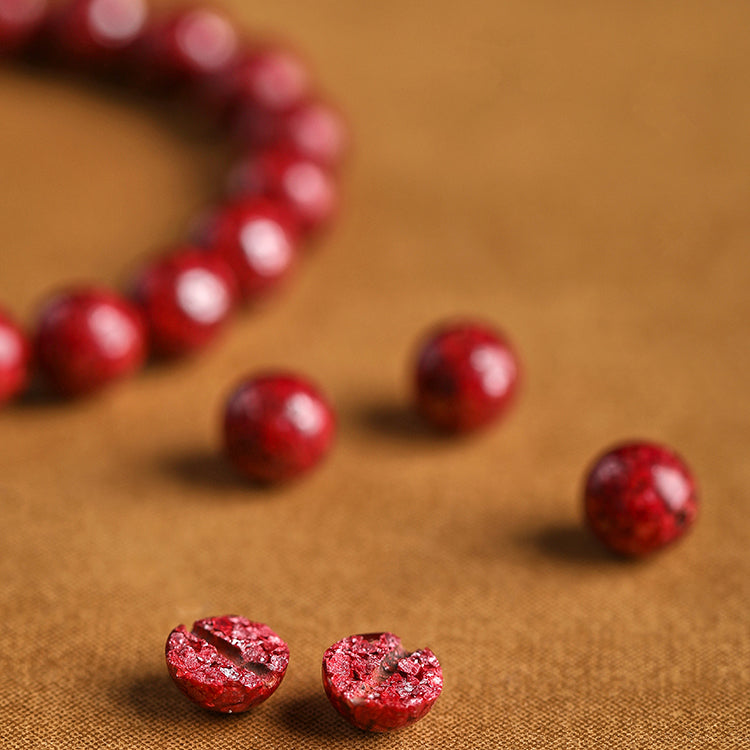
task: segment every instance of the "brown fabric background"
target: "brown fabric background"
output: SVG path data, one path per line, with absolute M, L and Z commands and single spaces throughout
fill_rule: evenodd
M 2 653 L 0 746 L 20 748 L 556 748 L 750 748 L 749 394 L 750 236 L 750 9 L 745 0 L 452 2 L 235 1 L 230 4 L 246 25 L 295 39 L 351 117 L 358 147 L 346 173 L 347 199 L 341 221 L 281 299 L 238 322 L 209 354 L 179 366 L 158 368 L 98 398 L 70 405 L 27 404 L 0 414 Z M 225 164 L 222 148 L 191 136 L 188 127 L 113 95 L 5 67 L 0 74 L 0 236 L 3 301 L 19 315 L 28 317 L 43 291 L 74 279 L 122 282 L 138 258 L 180 236 L 189 217 L 211 197 Z M 322 383 L 340 410 L 339 445 L 323 470 L 291 487 L 266 493 L 244 486 L 215 457 L 218 412 L 224 395 L 240 374 L 268 364 L 299 368 Z M 580 483 L 590 458 L 610 443 L 633 435 L 666 441 L 688 457 L 701 483 L 701 520 L 685 543 L 646 563 L 611 560 L 580 529 Z M 431 322 L 459 312 L 497 321 L 518 345 L 527 372 L 522 397 L 506 423 L 473 440 L 431 439 L 405 413 L 407 364 L 416 337 Z M 416 727 L 387 737 L 365 736 L 342 723 L 323 698 L 318 667 L 324 648 L 345 634 L 391 628 L 413 647 L 431 645 L 444 665 L 446 690 L 429 717 Z M 198 617 L 234 612 L 267 622 L 290 643 L 293 658 L 285 682 L 270 702 L 243 717 L 210 716 L 186 702 L 168 680 L 161 649 L 171 627 Z

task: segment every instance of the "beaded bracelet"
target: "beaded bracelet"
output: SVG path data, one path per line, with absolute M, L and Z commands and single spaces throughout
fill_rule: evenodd
M 328 225 L 337 211 L 337 171 L 347 146 L 347 132 L 339 112 L 315 92 L 308 69 L 297 54 L 276 44 L 250 42 L 220 10 L 204 7 L 182 8 L 155 16 L 143 0 L 77 0 L 54 6 L 43 0 L 0 0 L 0 56 L 90 74 L 164 98 L 173 97 L 199 108 L 233 144 L 238 154 L 224 184 L 224 201 L 201 215 L 189 237 L 145 266 L 130 283 L 124 295 L 103 287 L 76 287 L 60 292 L 43 304 L 30 337 L 5 311 L 0 311 L 0 404 L 25 391 L 34 372 L 38 372 L 54 390 L 64 395 L 87 394 L 137 371 L 149 355 L 174 357 L 200 350 L 214 339 L 235 310 L 275 291 L 290 274 L 305 244 Z

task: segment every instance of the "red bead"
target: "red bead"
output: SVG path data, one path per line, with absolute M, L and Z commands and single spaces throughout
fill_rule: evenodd
M 249 156 L 236 164 L 230 172 L 227 181 L 227 192 L 233 197 L 265 196 L 285 205 L 294 216 L 302 232 L 308 234 L 321 230 L 334 218 L 338 204 L 337 184 L 330 172 L 315 162 L 284 149 L 278 149 Z
M 329 168 L 336 168 L 342 162 L 348 146 L 348 135 L 347 128 L 340 113 L 325 102 L 315 99 L 309 99 L 282 113 L 264 112 L 251 105 L 240 107 L 233 119 L 231 127 L 238 141 L 247 149 L 264 149 L 273 146 L 284 147 Z
M 596 460 L 587 477 L 584 495 L 586 517 L 588 524 L 598 538 L 614 552 L 628 556 L 638 557 L 650 554 L 682 536 L 696 519 L 698 503 L 694 480 L 689 469 L 679 456 L 666 447 L 646 442 L 632 442 L 610 449 Z
M 442 325 L 429 334 L 418 355 L 415 376 L 416 402 L 418 411 L 437 428 L 455 432 L 469 431 L 484 426 L 502 415 L 512 401 L 517 389 L 519 367 L 516 356 L 504 335 L 486 326 L 471 322 L 457 322 Z
M 295 375 L 282 373 L 269 373 L 244 380 L 231 394 L 226 405 L 224 417 L 224 441 L 225 453 L 238 470 L 252 480 L 260 482 L 277 482 L 290 479 L 309 471 L 321 461 L 330 449 L 335 434 L 335 418 L 333 410 L 319 390 L 307 381 Z
M 58 294 L 43 307 L 37 324 L 35 348 L 39 368 L 56 390 L 69 395 L 86 394 L 97 390 L 111 382 L 134 373 L 143 363 L 146 353 L 144 326 L 137 309 L 114 292 L 99 288 L 79 288 Z
M 0 0 L 0 55 L 17 52 L 24 46 L 41 27 L 45 20 L 48 7 L 47 0 Z
M 202 245 L 225 261 L 234 274 L 237 281 L 241 298 L 245 301 L 253 301 L 275 289 L 289 274 L 295 262 L 297 239 L 296 227 L 292 216 L 281 206 L 266 199 L 252 199 L 230 202 L 207 217 L 196 239 Z
M 172 356 L 186 354 L 205 347 L 216 337 L 229 318 L 235 304 L 236 282 L 230 268 L 218 257 L 196 248 L 187 247 L 178 249 L 148 265 L 134 282 L 132 295 L 142 312 L 148 327 L 152 348 L 159 354 Z
M 201 619 L 195 622 L 190 632 L 181 624 L 171 632 L 167 641 L 165 652 L 168 671 L 174 682 L 188 698 L 205 709 L 228 714 L 244 712 L 270 697 L 283 680 L 289 661 L 289 650 L 287 644 L 265 624 L 250 621 L 245 618 L 234 615 Z
M 28 384 L 29 374 L 30 346 L 26 334 L 4 311 L 0 310 L 0 404 L 4 403 L 23 391 Z
M 50 32 L 57 47 L 74 63 L 111 61 L 119 53 L 126 49 L 138 39 L 144 30 L 148 15 L 148 9 L 144 0 L 74 0 L 61 6 L 55 18 Z
M 247 107 L 266 113 L 277 113 L 285 111 L 300 103 L 310 92 L 310 77 L 305 62 L 291 50 L 280 47 L 267 45 L 243 52 L 227 70 L 209 77 L 202 82 L 199 93 L 200 98 L 212 108 L 220 120 L 225 119 L 240 108 Z
M 239 49 L 238 35 L 231 21 L 221 12 L 207 7 L 194 7 L 186 9 L 180 9 L 157 21 L 147 30 L 133 55 L 133 63 L 136 68 L 136 76 L 147 85 L 161 87 L 181 83 L 193 83 L 205 76 L 215 74 L 228 68 L 234 61 Z
M 407 652 L 398 637 L 390 633 L 374 633 L 347 637 L 328 648 L 323 657 L 323 682 L 326 693 L 335 709 L 349 722 L 360 729 L 376 732 L 383 732 L 409 726 L 427 714 L 441 693 L 443 682 L 442 669 L 434 653 L 428 648 Z

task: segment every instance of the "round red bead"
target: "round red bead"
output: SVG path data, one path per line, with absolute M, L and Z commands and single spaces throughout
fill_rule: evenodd
M 228 18 L 219 11 L 206 7 L 195 7 L 180 9 L 153 23 L 143 36 L 133 56 L 133 62 L 137 69 L 136 75 L 147 85 L 164 86 L 176 83 L 192 83 L 227 69 L 234 61 L 239 49 L 239 42 L 236 30 Z
M 220 258 L 199 249 L 187 247 L 178 249 L 148 265 L 139 275 L 133 285 L 132 295 L 142 312 L 148 328 L 152 347 L 157 353 L 170 356 L 186 354 L 202 348 L 215 338 L 231 315 L 236 298 L 236 282 L 230 269 Z
M 18 325 L 4 312 L 0 310 L 0 404 L 4 403 L 23 391 L 28 384 L 29 374 L 30 346 L 26 335 Z
M 683 460 L 669 448 L 648 442 L 632 442 L 610 449 L 596 460 L 587 477 L 584 494 L 586 522 L 598 538 L 613 551 L 623 555 L 637 557 L 652 553 L 681 537 L 696 519 L 698 501 L 693 476 Z
M 321 230 L 333 219 L 337 209 L 338 199 L 336 182 L 330 172 L 315 162 L 285 149 L 276 149 L 250 156 L 237 163 L 230 172 L 227 181 L 227 192 L 233 197 L 265 196 L 285 205 L 296 220 L 302 232 L 308 234 Z
M 322 667 L 324 688 L 333 706 L 345 719 L 358 728 L 375 732 L 384 732 L 409 726 L 424 717 L 432 707 L 442 691 L 443 681 L 442 669 L 434 653 L 428 648 L 407 652 L 398 637 L 390 633 L 373 633 L 347 637 L 329 647 L 324 654 Z
M 415 374 L 416 405 L 418 410 L 430 423 L 443 430 L 459 432 L 472 430 L 485 425 L 500 416 L 510 404 L 517 389 L 519 370 L 517 359 L 507 339 L 501 334 L 484 325 L 471 322 L 459 322 L 441 325 L 429 335 L 419 351 Z
M 148 16 L 148 10 L 145 0 L 75 0 L 61 6 L 55 17 L 51 30 L 54 44 L 72 60 L 76 62 L 87 62 L 108 60 L 134 43 L 143 32 Z
M 252 105 L 240 106 L 232 121 L 232 129 L 240 144 L 249 149 L 257 149 L 281 146 L 329 168 L 336 168 L 342 162 L 348 146 L 348 135 L 347 128 L 340 113 L 328 104 L 318 99 L 308 99 L 283 112 L 265 112 Z
M 310 78 L 307 67 L 301 58 L 286 48 L 268 45 L 244 51 L 228 69 L 205 79 L 198 92 L 201 99 L 212 108 L 220 120 L 224 120 L 241 108 L 253 109 L 260 113 L 277 113 L 285 111 L 298 104 L 308 95 L 310 88 Z
M 86 394 L 97 390 L 111 382 L 134 373 L 143 363 L 146 353 L 144 325 L 136 308 L 114 292 L 99 288 L 82 288 L 64 292 L 52 298 L 42 309 L 37 325 L 35 341 L 35 350 L 39 368 L 56 390 L 69 395 Z
M 165 654 L 168 671 L 174 682 L 189 699 L 205 709 L 228 714 L 244 712 L 270 697 L 283 680 L 289 661 L 289 649 L 286 643 L 265 624 L 250 621 L 242 617 L 231 615 L 201 619 L 195 622 L 191 631 L 181 624 L 171 632 L 166 643 Z
M 245 380 L 233 391 L 226 404 L 224 416 L 224 445 L 226 455 L 238 470 L 252 480 L 262 482 L 277 482 L 290 479 L 309 471 L 323 459 L 331 447 L 335 431 L 335 414 L 322 393 L 312 384 L 296 375 L 284 373 L 269 373 Z
M 296 260 L 297 230 L 293 217 L 283 206 L 265 199 L 252 198 L 233 201 L 221 207 L 206 217 L 196 237 L 197 242 L 222 259 L 231 269 L 237 281 L 241 298 L 245 301 L 253 301 L 275 289 L 290 273 Z
M 0 0 L 0 55 L 18 51 L 41 27 L 46 17 L 48 5 L 47 0 Z

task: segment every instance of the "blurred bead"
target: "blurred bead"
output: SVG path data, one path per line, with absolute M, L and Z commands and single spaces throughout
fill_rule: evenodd
M 226 262 L 234 274 L 239 287 L 240 297 L 246 302 L 251 302 L 275 289 L 291 271 L 296 259 L 297 233 L 293 218 L 285 208 L 265 199 L 252 198 L 228 203 L 208 215 L 198 238 L 207 250 L 217 255 Z
M 437 428 L 453 432 L 461 432 L 473 430 L 492 422 L 504 412 L 513 400 L 518 384 L 519 368 L 516 355 L 503 335 L 482 324 L 464 321 L 445 324 L 438 327 L 428 335 L 419 352 L 414 377 L 416 403 L 418 412 Z
M 55 389 L 66 395 L 83 395 L 97 390 L 114 381 L 132 374 L 140 368 L 146 356 L 145 330 L 140 315 L 135 307 L 115 293 L 101 288 L 77 288 L 60 293 L 45 304 L 39 316 L 35 339 L 35 352 L 40 370 Z
M 156 353 L 169 356 L 183 355 L 205 347 L 217 336 L 229 318 L 235 304 L 236 282 L 230 269 L 220 258 L 200 249 L 185 246 L 155 260 L 144 268 L 133 285 L 132 296 L 142 312 L 148 328 L 152 347 Z
M 307 235 L 319 231 L 332 221 L 338 206 L 337 182 L 328 171 L 315 162 L 285 149 L 276 149 L 249 156 L 236 164 L 229 173 L 227 180 L 227 193 L 233 197 L 265 196 L 284 204 L 295 217 L 303 234 Z
M 20 51 L 41 27 L 45 20 L 48 7 L 47 0 L 0 0 L 0 55 L 9 54 Z
M 281 113 L 264 112 L 253 105 L 242 105 L 233 117 L 230 127 L 239 144 L 247 150 L 268 148 L 274 146 L 284 147 L 329 168 L 336 169 L 343 160 L 348 147 L 348 131 L 341 114 L 327 103 L 314 99 L 309 99 Z
M 20 393 L 27 387 L 29 377 L 30 344 L 25 333 L 4 311 L 0 310 L 0 404 L 4 403 Z
M 53 43 L 61 54 L 65 55 L 69 62 L 82 63 L 111 61 L 135 42 L 143 32 L 148 18 L 148 10 L 145 0 L 75 0 L 59 7 L 50 31 Z

